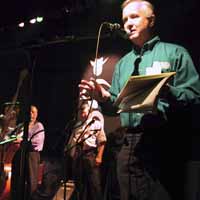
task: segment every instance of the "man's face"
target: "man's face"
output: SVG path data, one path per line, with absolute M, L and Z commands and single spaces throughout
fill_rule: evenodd
M 87 117 L 89 113 L 90 107 L 88 106 L 84 106 L 80 109 L 79 114 L 79 116 L 81 120 L 83 120 L 87 119 Z
M 15 107 L 8 105 L 10 106 L 6 106 L 4 109 L 4 115 L 5 115 L 7 119 L 12 120 L 17 120 L 17 117 L 19 113 L 19 107 L 15 106 L 17 107 L 13 106 Z
M 37 118 L 38 114 L 38 111 L 36 107 L 35 106 L 31 106 L 30 117 L 31 122 L 35 122 Z
M 122 18 L 124 25 L 124 29 L 128 34 L 129 35 L 129 39 L 135 44 L 139 46 L 141 45 L 148 40 L 151 35 L 149 34 L 151 33 L 150 30 L 153 24 L 151 18 L 149 18 L 149 13 L 151 13 L 151 10 L 146 6 L 140 2 L 132 2 L 125 6 L 122 13 Z

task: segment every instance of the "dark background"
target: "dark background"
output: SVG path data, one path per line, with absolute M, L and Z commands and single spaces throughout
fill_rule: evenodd
M 1 76 L 0 81 L 0 105 L 12 99 L 16 91 L 20 71 L 26 67 L 32 75 L 28 81 L 24 81 L 18 96 L 18 100 L 26 103 L 27 101 L 37 105 L 39 108 L 39 116 L 46 129 L 46 141 L 55 141 L 54 137 L 63 134 L 65 128 L 74 117 L 76 113 L 76 107 L 78 100 L 78 84 L 83 74 L 89 59 L 95 55 L 97 35 L 100 24 L 105 21 L 121 23 L 121 14 L 120 3 L 123 1 L 113 0 L 99 0 L 95 1 L 91 0 L 45 1 L 15 1 L 7 0 L 0 8 L 0 72 Z M 199 37 L 200 33 L 199 28 L 199 0 L 187 0 L 157 0 L 153 2 L 157 10 L 157 29 L 162 40 L 179 44 L 187 48 L 191 55 L 198 71 L 200 70 L 199 49 L 200 41 Z M 104 32 L 106 37 L 100 40 L 100 53 L 114 53 L 122 55 L 131 48 L 128 42 L 117 36 L 109 36 Z M 32 25 L 28 24 L 29 19 L 39 15 L 44 16 L 44 21 L 40 24 L 36 24 Z M 26 21 L 26 26 L 22 29 L 16 26 L 22 21 Z M 32 83 L 32 88 L 27 82 Z M 48 144 L 47 149 L 52 148 Z M 196 120 L 196 116 L 192 117 Z

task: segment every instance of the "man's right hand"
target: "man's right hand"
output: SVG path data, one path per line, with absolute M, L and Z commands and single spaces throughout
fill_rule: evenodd
M 81 83 L 79 84 L 80 92 L 80 98 L 84 99 L 93 98 L 100 102 L 105 102 L 109 97 L 110 99 L 110 93 L 108 91 L 109 87 L 110 89 L 110 84 L 108 82 L 103 79 L 96 79 L 92 78 L 88 81 L 89 80 L 81 80 Z

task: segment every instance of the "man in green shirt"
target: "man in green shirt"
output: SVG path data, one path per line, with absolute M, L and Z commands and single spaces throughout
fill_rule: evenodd
M 122 18 L 125 30 L 128 35 L 129 39 L 132 43 L 132 50 L 123 57 L 116 65 L 112 80 L 111 86 L 109 90 L 105 89 L 105 85 L 98 82 L 98 79 L 82 80 L 80 84 L 80 96 L 88 95 L 93 97 L 101 103 L 102 107 L 102 111 L 106 114 L 111 115 L 116 114 L 117 109 L 113 105 L 119 93 L 131 75 L 147 75 L 151 70 L 151 74 L 176 71 L 176 74 L 163 89 L 157 101 L 157 110 L 156 114 L 132 112 L 124 112 L 120 113 L 121 126 L 125 128 L 124 143 L 118 155 L 117 168 L 118 179 L 119 183 L 121 200 L 136 199 L 169 199 L 168 195 L 156 180 L 153 171 L 147 171 L 150 164 L 152 168 L 152 155 L 148 155 L 144 163 L 136 154 L 142 139 L 146 134 L 158 131 L 170 120 L 170 113 L 174 112 L 174 109 L 181 109 L 200 102 L 200 84 L 199 77 L 192 60 L 187 50 L 179 45 L 162 42 L 158 36 L 154 33 L 155 15 L 153 6 L 150 2 L 143 0 L 126 0 L 122 5 Z M 146 163 L 147 159 L 150 162 Z

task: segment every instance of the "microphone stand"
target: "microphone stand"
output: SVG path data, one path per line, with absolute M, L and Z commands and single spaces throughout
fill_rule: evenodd
M 24 125 L 23 139 L 20 146 L 20 169 L 19 173 L 20 177 L 19 182 L 19 189 L 18 194 L 20 198 L 19 199 L 23 200 L 27 200 L 27 189 L 26 184 L 27 172 L 27 168 L 28 154 L 29 144 L 30 144 L 28 140 L 29 120 L 30 112 L 28 108 L 30 108 L 30 106 L 27 106 L 26 114 L 25 118 Z
M 20 178 L 18 177 L 17 176 L 19 187 L 17 186 L 18 189 L 17 192 L 18 197 L 17 198 L 21 200 L 27 200 L 30 198 L 27 198 L 27 187 L 26 183 L 27 173 L 27 169 L 28 153 L 30 142 L 29 144 L 28 137 L 29 128 L 30 116 L 30 111 L 32 95 L 32 85 L 31 78 L 28 78 L 25 90 L 27 93 L 23 95 L 25 96 L 24 101 L 24 109 L 22 109 L 24 112 L 24 124 L 23 139 L 20 145 L 19 152 L 20 150 L 20 158 L 16 164 L 19 165 L 19 174 Z M 30 55 L 26 50 L 26 54 L 29 67 L 32 68 L 31 57 L 30 59 Z

